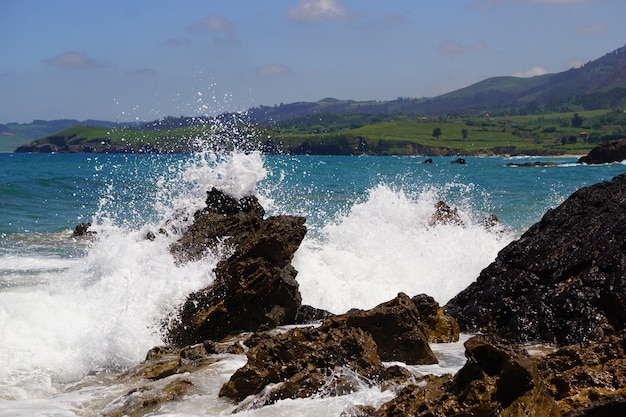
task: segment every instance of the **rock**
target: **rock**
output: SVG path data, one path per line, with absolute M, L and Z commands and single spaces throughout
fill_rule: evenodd
M 225 396 L 239 403 L 251 395 L 242 406 L 246 408 L 255 408 L 288 398 L 302 398 L 315 395 L 328 396 L 341 395 L 357 389 L 359 383 L 366 381 L 373 383 L 386 373 L 377 352 L 377 345 L 370 334 L 360 329 L 347 326 L 344 321 L 330 320 L 318 327 L 294 328 L 275 336 L 263 335 L 255 335 L 247 344 L 251 346 L 247 353 L 248 362 L 245 366 L 237 370 L 220 391 L 220 396 Z
M 334 316 L 333 314 L 325 310 L 316 308 L 308 305 L 301 305 L 297 313 L 295 320 L 295 324 L 309 324 L 329 318 Z
M 610 181 L 594 185 L 577 191 L 558 207 L 549 211 L 519 239 L 501 250 L 495 261 L 481 272 L 477 280 L 445 305 L 448 313 L 457 319 L 462 330 L 496 334 L 518 342 L 539 341 L 551 343 L 570 344 L 613 334 L 626 327 L 626 173 Z
M 463 221 L 459 217 L 457 208 L 451 208 L 448 204 L 443 201 L 439 201 L 439 202 L 435 204 L 435 212 L 432 216 L 429 222 L 429 226 L 442 225 L 446 225 L 450 224 L 457 225 L 463 225 Z
M 149 415 L 159 410 L 160 404 L 182 398 L 187 392 L 189 388 L 193 386 L 192 382 L 186 379 L 176 379 L 162 387 L 154 383 L 134 389 L 121 398 L 117 398 L 110 403 L 106 405 L 99 415 L 105 417 L 115 417 L 132 416 Z
M 450 164 L 466 164 L 466 160 L 463 158 L 458 158 L 450 162 Z
M 436 302 L 434 298 L 425 294 L 419 294 L 410 299 L 416 307 L 419 313 L 419 319 L 421 323 L 421 328 L 430 343 L 449 343 L 458 341 L 460 329 L 458 324 L 454 318 L 446 314 L 444 309 Z
M 97 232 L 89 230 L 92 224 L 88 222 L 84 222 L 77 225 L 74 230 L 72 236 L 74 238 L 78 237 L 93 236 L 97 234 Z
M 432 158 L 428 158 L 426 159 L 421 163 L 424 164 L 431 164 L 433 163 L 433 159 Z
M 598 341 L 593 341 L 564 347 L 542 357 L 538 358 L 538 368 L 549 390 L 563 413 L 569 416 L 609 416 L 626 415 L 626 330 L 614 335 L 605 337 Z
M 254 196 L 236 200 L 214 189 L 207 196 L 207 207 L 195 214 L 193 223 L 171 250 L 181 262 L 196 259 L 211 250 L 215 250 L 223 244 L 233 252 L 229 258 L 219 262 L 215 270 L 215 280 L 211 286 L 191 294 L 181 308 L 178 318 L 169 326 L 167 340 L 177 346 L 199 343 L 208 339 L 217 341 L 230 334 L 246 331 L 256 331 L 294 323 L 301 304 L 301 297 L 295 277 L 297 273 L 290 263 L 294 254 L 306 233 L 305 218 L 292 216 L 276 216 L 263 219 L 264 211 Z
M 346 324 L 351 327 L 356 327 L 366 331 L 372 335 L 378 347 L 378 353 L 382 361 L 400 361 L 409 364 L 433 364 L 438 362 L 428 343 L 428 339 L 423 330 L 423 325 L 420 319 L 420 312 L 410 298 L 405 293 L 400 293 L 395 299 L 382 303 L 370 310 L 364 311 L 354 311 L 347 315 Z
M 496 214 L 491 214 L 483 219 L 483 226 L 487 229 L 492 229 L 500 225 L 500 221 Z
M 536 162 L 514 163 L 507 163 L 506 166 L 521 167 L 540 167 L 553 166 L 557 166 L 560 164 L 553 162 L 548 162 L 536 161 Z
M 618 162 L 626 160 L 626 139 L 620 139 L 622 140 L 605 141 L 594 148 L 585 156 L 579 158 L 578 163 L 591 164 L 600 164 Z
M 525 352 L 502 340 L 474 337 L 465 342 L 467 362 L 455 376 L 446 375 L 441 377 L 427 376 L 402 390 L 397 397 L 385 404 L 373 415 L 378 417 L 427 416 L 560 416 L 556 403 L 543 383 L 534 363 Z

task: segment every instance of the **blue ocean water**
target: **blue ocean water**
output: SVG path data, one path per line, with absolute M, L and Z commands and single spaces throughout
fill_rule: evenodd
M 191 155 L 114 155 L 0 154 L 0 401 L 0 415 L 96 415 L 131 388 L 102 381 L 105 375 L 140 363 L 148 349 L 161 343 L 158 324 L 180 304 L 187 294 L 211 283 L 216 258 L 177 266 L 167 248 L 203 202 L 206 191 L 215 186 L 237 196 L 256 194 L 269 214 L 305 215 L 309 231 L 293 261 L 304 302 L 339 314 L 353 307 L 369 308 L 403 291 L 410 295 L 426 292 L 443 304 L 466 286 L 495 258 L 497 252 L 579 188 L 609 179 L 626 171 L 625 163 L 594 166 L 577 165 L 574 158 L 552 158 L 559 166 L 511 167 L 506 163 L 534 161 L 538 158 L 493 158 L 467 157 L 464 165 L 449 164 L 455 158 L 435 157 L 432 164 L 423 164 L 425 157 L 264 156 L 257 153 L 222 155 L 203 153 Z M 242 362 L 242 358 L 231 358 L 208 371 L 190 403 L 170 405 L 152 415 L 226 415 L 233 407 L 216 396 L 219 386 Z M 308 415 L 337 415 L 353 404 L 377 404 L 390 394 L 367 388 L 346 398 L 287 401 L 253 415 Z M 441 200 L 458 209 L 463 225 L 431 225 L 434 204 Z M 80 222 L 92 222 L 96 237 L 73 240 L 71 230 Z M 443 362 L 436 372 L 462 364 L 462 351 L 451 354 L 441 347 L 442 355 L 460 363 Z M 145 239 L 146 232 L 168 226 L 170 234 L 151 241 Z M 482 220 L 493 213 L 501 220 L 498 226 L 486 229 Z

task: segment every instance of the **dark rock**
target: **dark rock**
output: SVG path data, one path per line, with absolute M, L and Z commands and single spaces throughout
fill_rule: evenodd
M 77 238 L 75 237 L 93 236 L 97 234 L 97 232 L 89 230 L 92 224 L 88 222 L 84 222 L 86 223 L 81 223 L 76 226 L 73 232 L 72 237 Z
M 462 329 L 496 334 L 517 341 L 539 341 L 569 344 L 613 334 L 626 327 L 626 173 L 612 180 L 581 189 L 573 194 L 557 208 L 549 211 L 519 239 L 501 250 L 494 262 L 481 272 L 477 280 L 448 303 L 446 309 L 459 323 Z
M 525 352 L 502 340 L 474 337 L 465 342 L 467 362 L 455 376 L 446 375 L 441 377 L 427 376 L 402 390 L 396 398 L 383 405 L 374 415 L 380 417 L 425 416 L 560 416 L 556 403 L 543 383 L 534 363 Z
M 346 324 L 351 327 L 357 327 L 366 331 L 372 335 L 378 346 L 378 352 L 382 361 L 400 361 L 410 364 L 433 364 L 438 362 L 428 343 L 428 339 L 423 330 L 423 325 L 420 319 L 420 312 L 413 301 L 404 293 L 400 293 L 396 298 L 366 311 L 356 311 L 349 314 L 346 319 Z
M 426 159 L 421 163 L 426 164 L 431 164 L 433 163 L 433 159 L 432 158 L 428 158 Z
M 331 317 L 335 315 L 325 310 L 316 308 L 308 305 L 301 305 L 297 313 L 295 321 L 296 324 L 308 324 L 320 321 Z
M 618 162 L 626 160 L 626 139 L 619 140 L 609 141 L 600 144 L 594 148 L 585 156 L 579 158 L 578 163 L 591 164 L 600 164 Z
M 168 340 L 178 346 L 197 343 L 207 340 L 219 340 L 230 334 L 246 331 L 255 331 L 293 323 L 301 304 L 301 298 L 295 277 L 297 273 L 290 263 L 306 232 L 305 218 L 292 216 L 276 216 L 262 219 L 263 210 L 254 197 L 246 197 L 238 201 L 214 189 L 208 193 L 207 207 L 194 215 L 194 222 L 171 249 L 181 262 L 198 258 L 222 245 L 229 247 L 233 254 L 227 259 L 219 262 L 215 270 L 215 279 L 212 285 L 190 295 L 180 310 L 179 318 L 168 329 Z
M 466 164 L 466 160 L 463 158 L 458 158 L 450 162 L 450 164 Z
M 247 353 L 248 363 L 235 372 L 220 391 L 220 396 L 224 396 L 240 402 L 252 395 L 256 396 L 246 401 L 245 408 L 255 408 L 287 398 L 302 398 L 314 395 L 329 396 L 341 395 L 357 389 L 359 378 L 363 377 L 372 384 L 387 372 L 382 365 L 377 352 L 377 346 L 371 335 L 363 330 L 346 326 L 344 321 L 329 320 L 319 327 L 294 328 L 276 336 L 258 335 L 248 342 L 252 346 Z M 271 384 L 277 384 L 267 391 L 266 387 Z
M 557 166 L 560 164 L 553 162 L 548 162 L 536 161 L 536 162 L 514 163 L 507 163 L 506 166 L 523 167 L 540 167 L 553 166 Z

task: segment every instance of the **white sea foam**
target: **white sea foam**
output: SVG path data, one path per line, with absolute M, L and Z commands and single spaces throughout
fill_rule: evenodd
M 427 190 L 417 195 L 409 195 L 401 190 L 395 190 L 386 185 L 380 185 L 370 190 L 366 200 L 353 206 L 347 215 L 341 216 L 336 222 L 325 226 L 320 237 L 307 237 L 296 253 L 293 264 L 299 272 L 297 277 L 304 303 L 336 313 L 342 313 L 351 308 L 369 308 L 395 297 L 399 291 L 411 296 L 422 293 L 430 294 L 442 305 L 476 279 L 481 270 L 494 260 L 497 252 L 513 238 L 501 229 L 490 230 L 472 220 L 471 214 L 459 208 L 458 213 L 465 225 L 429 225 L 437 198 L 435 191 Z

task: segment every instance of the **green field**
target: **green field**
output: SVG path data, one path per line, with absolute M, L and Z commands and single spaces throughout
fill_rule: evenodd
M 41 150 L 59 152 L 190 152 L 199 141 L 221 149 L 233 147 L 260 148 L 268 152 L 327 154 L 402 154 L 441 155 L 517 154 L 544 155 L 585 154 L 600 141 L 626 137 L 626 115 L 623 111 L 601 110 L 526 116 L 489 117 L 489 115 L 467 118 L 456 117 L 432 118 L 413 116 L 398 116 L 391 120 L 367 119 L 367 123 L 358 123 L 358 117 L 353 115 L 320 117 L 292 122 L 272 129 L 247 125 L 239 125 L 225 128 L 209 124 L 169 129 L 157 129 L 113 128 L 76 126 L 37 140 L 31 144 Z

